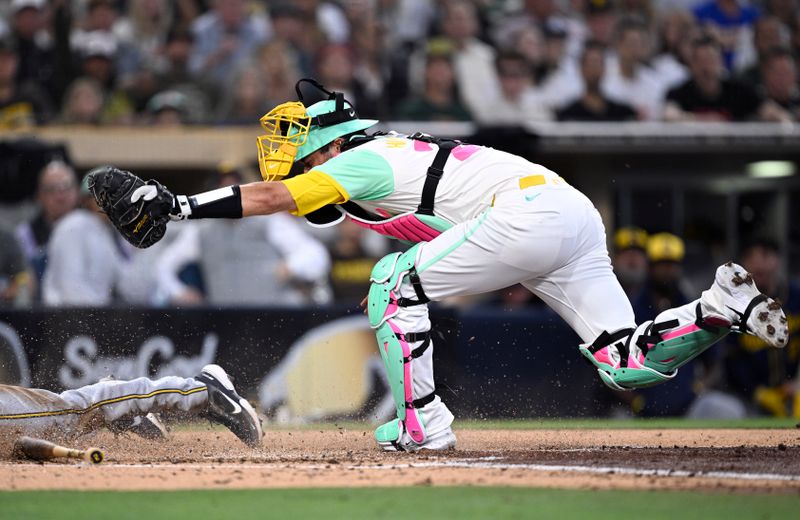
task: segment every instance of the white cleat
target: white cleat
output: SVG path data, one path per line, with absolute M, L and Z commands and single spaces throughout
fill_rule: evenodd
M 428 437 L 423 444 L 419 444 L 412 440 L 408 433 L 404 431 L 398 440 L 391 443 L 383 443 L 379 442 L 380 447 L 385 451 L 397 451 L 416 452 L 425 450 L 432 451 L 442 451 L 454 449 L 456 445 L 456 437 L 451 428 L 447 429 Z
M 728 262 L 717 269 L 714 283 L 709 291 L 704 292 L 703 297 L 704 303 L 711 304 L 711 309 L 729 319 L 733 324 L 733 329 L 756 336 L 772 347 L 783 348 L 788 342 L 789 335 L 787 319 L 779 302 L 760 293 L 751 275 L 742 267 L 732 262 Z
M 248 401 L 236 393 L 233 384 L 225 371 L 219 365 L 212 364 L 204 366 L 201 373 L 196 379 L 206 384 L 208 391 L 208 414 L 211 419 L 224 425 L 228 428 L 240 439 L 249 446 L 254 447 L 260 446 L 263 435 L 260 419 Z

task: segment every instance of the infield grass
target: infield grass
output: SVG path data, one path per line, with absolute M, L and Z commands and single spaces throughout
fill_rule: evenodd
M 743 519 L 795 519 L 800 506 L 800 498 L 792 496 L 736 495 L 677 492 L 587 491 L 497 487 L 405 487 L 398 488 L 284 489 L 258 490 L 222 490 L 155 492 L 96 492 L 48 491 L 0 492 L 0 519 L 36 519 L 83 520 L 92 519 L 133 520 L 272 519 L 297 519 L 314 518 L 355 520 L 360 519 L 447 519 L 470 520 L 475 519 L 526 518 L 567 520 L 676 519 L 686 520 Z

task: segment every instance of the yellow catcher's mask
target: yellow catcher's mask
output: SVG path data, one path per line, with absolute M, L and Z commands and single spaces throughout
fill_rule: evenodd
M 276 107 L 259 120 L 267 134 L 257 137 L 258 157 L 259 168 L 264 181 L 278 180 L 288 175 L 297 155 L 298 148 L 306 142 L 311 124 L 311 118 L 307 115 L 305 106 L 300 102 L 287 102 Z

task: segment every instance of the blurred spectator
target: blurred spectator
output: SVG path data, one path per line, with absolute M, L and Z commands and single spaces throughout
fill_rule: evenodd
M 649 57 L 651 46 L 646 26 L 641 20 L 633 18 L 622 18 L 619 23 L 615 37 L 614 54 L 609 58 L 606 72 L 602 84 L 605 95 L 619 103 L 630 103 L 636 110 L 640 120 L 656 120 L 662 117 L 664 90 L 653 70 L 644 64 Z
M 796 385 L 800 359 L 800 340 L 797 334 L 800 321 L 800 285 L 783 277 L 783 258 L 776 242 L 769 239 L 757 239 L 745 245 L 740 256 L 741 265 L 752 275 L 757 287 L 765 294 L 780 300 L 789 321 L 790 336 L 788 345 L 782 349 L 771 348 L 753 336 L 741 334 L 730 334 L 726 340 L 726 371 L 729 390 L 737 394 L 748 406 L 756 408 L 758 412 L 782 417 L 793 416 L 800 419 L 800 396 Z
M 408 99 L 399 106 L 395 117 L 400 120 L 433 121 L 456 121 L 469 120 L 471 116 L 464 106 L 459 101 L 451 58 L 448 53 L 429 51 L 425 69 L 424 90 L 421 95 Z
M 135 56 L 137 66 L 151 68 L 155 70 L 163 70 L 165 66 L 162 50 L 165 44 L 169 30 L 173 23 L 173 2 L 166 2 L 159 0 L 128 0 L 126 16 L 120 19 L 114 26 L 114 32 L 119 37 L 120 41 L 130 45 Z
M 618 15 L 612 0 L 587 0 L 586 5 L 586 24 L 588 32 L 586 38 L 590 40 L 596 41 L 610 48 L 613 43 L 615 28 L 618 22 Z
M 294 218 L 284 213 L 271 215 L 238 220 L 216 219 L 184 223 L 186 228 L 163 252 L 157 263 L 160 300 L 179 305 L 191 305 L 206 302 L 215 305 L 297 305 L 326 303 L 331 299 L 327 282 L 330 266 L 330 258 L 324 246 L 305 232 Z M 183 268 L 190 263 L 198 263 L 206 294 L 180 280 L 179 275 Z M 215 181 L 219 188 L 243 182 L 240 170 L 227 168 L 219 171 Z
M 767 99 L 777 104 L 788 113 L 794 121 L 800 121 L 800 91 L 798 84 L 797 64 L 794 58 L 786 49 L 774 49 L 765 56 L 761 64 L 763 87 L 763 91 Z
M 101 45 L 107 49 L 113 49 L 112 53 L 106 57 L 113 63 L 113 78 L 115 82 L 119 77 L 124 81 L 147 63 L 148 58 L 152 56 L 150 48 L 145 49 L 146 54 L 138 48 L 137 44 L 147 42 L 144 34 L 132 34 L 131 27 L 120 21 L 120 13 L 117 2 L 113 0 L 88 0 L 84 16 L 72 30 L 70 39 L 72 48 L 80 55 L 85 56 L 93 46 Z M 112 85 L 102 80 L 100 81 L 108 88 L 117 87 L 116 83 Z M 134 40 L 137 36 L 142 38 L 141 42 Z
M 384 57 L 387 53 L 381 28 L 376 18 L 371 15 L 365 15 L 351 21 L 355 30 L 352 34 L 352 47 L 354 59 L 354 77 L 364 89 L 368 97 L 379 101 L 379 111 L 375 114 L 384 117 L 388 111 L 385 105 L 386 101 L 385 89 L 387 83 L 385 79 L 389 72 L 389 68 L 384 64 Z
M 128 59 L 123 60 L 117 59 L 119 78 L 118 86 L 126 92 L 134 106 L 137 113 L 143 112 L 149 99 L 159 91 L 158 76 L 166 71 L 169 66 L 165 53 L 167 39 L 173 22 L 173 2 L 164 2 L 157 0 L 132 0 L 127 3 L 126 16 L 120 17 L 112 29 L 121 47 L 127 49 Z
M 270 7 L 270 16 L 275 37 L 273 41 L 282 42 L 288 47 L 291 53 L 291 59 L 296 62 L 296 66 L 303 77 L 313 76 L 313 58 L 319 43 L 314 24 L 307 20 L 302 9 L 290 2 L 281 2 Z
M 166 61 L 166 69 L 156 76 L 153 95 L 158 92 L 167 90 L 180 92 L 186 99 L 187 121 L 195 123 L 204 122 L 209 116 L 211 101 L 215 96 L 214 88 L 201 78 L 194 79 L 189 69 L 189 60 L 194 40 L 191 31 L 177 27 L 168 33 L 164 50 Z M 147 96 L 148 100 L 153 96 Z M 146 94 L 146 90 L 141 93 Z
M 577 57 L 586 35 L 586 28 L 578 16 L 569 16 L 559 9 L 560 5 L 556 0 L 523 0 L 519 10 L 515 10 L 497 23 L 498 27 L 494 33 L 494 39 L 502 50 L 512 46 L 509 40 L 521 31 L 531 27 L 544 30 L 556 30 L 563 34 L 565 41 L 565 54 L 570 57 Z M 595 0 L 589 3 L 602 3 L 602 0 Z
M 316 25 L 322 32 L 328 42 L 339 44 L 345 44 L 350 38 L 350 28 L 346 17 L 340 6 L 333 2 L 325 0 L 293 0 L 294 5 L 298 6 L 306 18 L 314 21 Z
M 217 109 L 216 122 L 220 124 L 237 125 L 253 125 L 262 116 L 273 107 L 268 96 L 268 90 L 264 88 L 262 77 L 258 70 L 248 66 L 238 72 L 229 93 L 221 99 L 221 103 Z
M 388 49 L 406 49 L 425 39 L 428 35 L 434 22 L 436 14 L 436 4 L 427 0 L 381 0 L 376 14 L 384 32 L 385 44 Z M 359 2 L 350 0 L 349 4 L 358 4 Z M 366 0 L 368 4 L 372 0 Z
M 12 0 L 10 4 L 11 20 L 11 31 L 18 58 L 18 65 L 16 73 L 16 81 L 19 86 L 25 83 L 35 84 L 44 91 L 51 92 L 55 69 L 54 55 L 52 47 L 52 41 L 46 30 L 46 0 Z
M 453 0 L 445 4 L 441 24 L 443 35 L 453 43 L 455 49 L 453 59 L 456 81 L 459 86 L 462 101 L 468 110 L 474 114 L 481 110 L 486 99 L 498 99 L 499 85 L 494 62 L 495 52 L 493 48 L 477 38 L 480 30 L 475 4 L 467 0 Z
M 655 28 L 656 19 L 656 11 L 651 0 L 617 0 L 617 11 L 619 16 L 625 18 L 636 18 L 642 20 L 645 25 L 651 30 Z
M 317 78 L 327 89 L 344 93 L 345 98 L 358 108 L 358 115 L 364 118 L 379 118 L 383 108 L 380 93 L 372 91 L 355 76 L 355 70 L 354 55 L 351 48 L 345 45 L 337 44 L 327 44 L 320 49 L 316 58 L 316 64 Z
M 737 0 L 709 0 L 694 8 L 694 14 L 700 25 L 713 32 L 720 43 L 725 67 L 730 71 L 733 67 L 737 52 L 752 52 L 744 49 L 751 44 L 752 28 L 759 16 L 758 9 Z
M 796 27 L 798 14 L 800 16 L 800 5 L 794 0 L 766 0 L 762 3 L 767 14 L 777 17 L 787 28 Z
M 45 93 L 34 84 L 29 81 L 19 84 L 15 80 L 19 64 L 19 59 L 13 39 L 7 36 L 0 38 L 0 130 L 8 130 L 27 127 L 45 122 L 52 116 L 50 103 Z
M 754 54 L 746 57 L 747 61 L 741 61 L 736 68 L 741 71 L 738 77 L 752 86 L 758 85 L 761 81 L 760 70 L 763 63 L 772 49 L 780 48 L 787 48 L 790 42 L 789 33 L 787 29 L 782 25 L 779 19 L 773 16 L 763 16 L 755 23 L 753 36 Z
M 637 119 L 637 114 L 630 106 L 612 101 L 603 94 L 601 86 L 605 70 L 605 49 L 601 44 L 587 41 L 581 59 L 581 73 L 584 85 L 584 93 L 579 99 L 557 112 L 557 120 L 562 121 L 628 121 Z
M 180 91 L 165 91 L 157 94 L 148 102 L 147 108 L 150 115 L 150 124 L 155 126 L 168 127 L 180 126 L 186 123 L 188 110 L 186 98 Z
M 254 54 L 255 50 L 270 36 L 267 21 L 263 15 L 247 12 L 248 3 L 244 0 L 212 0 L 213 9 L 197 19 L 193 24 L 194 44 L 189 62 L 189 69 L 196 78 L 204 78 L 223 88 L 229 86 L 235 71 Z
M 487 96 L 473 113 L 478 123 L 490 126 L 498 125 L 519 126 L 529 122 L 546 121 L 551 120 L 553 116 L 546 106 L 545 101 L 541 94 L 535 87 L 533 80 L 533 72 L 528 66 L 524 56 L 512 51 L 507 51 L 498 55 L 496 59 L 496 69 L 500 82 L 500 96 L 493 98 Z
M 31 303 L 34 286 L 33 278 L 27 265 L 24 255 L 12 233 L 0 228 L 0 308 L 13 306 L 18 307 L 27 306 Z
M 542 32 L 538 27 L 532 25 L 522 27 L 512 35 L 510 44 L 508 48 L 521 54 L 525 59 L 534 76 L 534 78 L 537 84 L 544 80 L 550 69 L 546 59 L 546 52 L 545 41 Z
M 683 305 L 690 301 L 686 295 L 693 293 L 686 287 L 687 283 L 683 277 L 682 263 L 685 255 L 685 248 L 683 240 L 675 235 L 668 233 L 657 233 L 647 238 L 647 255 L 649 263 L 648 278 L 642 290 L 632 301 L 637 323 L 654 319 L 659 314 L 665 310 Z
M 96 31 L 87 35 L 81 51 L 81 71 L 84 76 L 96 80 L 103 90 L 103 112 L 100 122 L 114 124 L 130 124 L 133 119 L 133 105 L 125 92 L 117 87 L 117 72 L 115 62 L 118 46 L 113 36 L 107 33 Z
M 692 38 L 692 34 L 698 30 L 693 17 L 688 11 L 673 9 L 661 17 L 660 28 L 660 48 L 651 61 L 651 65 L 656 77 L 664 91 L 677 87 L 689 79 L 689 72 L 687 64 L 687 57 L 689 48 L 688 44 Z
M 397 109 L 396 103 L 422 93 L 423 72 L 425 57 L 422 53 L 427 53 L 427 48 L 415 54 L 415 50 L 419 50 L 419 42 L 424 42 L 433 31 L 437 14 L 438 3 L 425 0 L 382 0 L 376 13 L 384 39 L 384 52 L 382 58 L 386 71 L 385 97 L 390 104 L 390 109 Z
M 726 79 L 719 45 L 711 37 L 703 37 L 691 42 L 690 65 L 691 79 L 668 93 L 664 116 L 667 121 L 744 121 L 752 119 L 758 119 L 770 121 L 789 121 L 789 115 L 774 102 L 762 100 L 753 88 L 739 82 Z
M 295 85 L 301 77 L 296 59 L 296 55 L 285 41 L 275 39 L 261 47 L 256 54 L 256 66 L 261 76 L 262 83 L 261 87 L 267 97 L 267 104 L 270 109 L 282 103 L 296 98 Z
M 560 108 L 573 101 L 581 95 L 582 87 L 579 68 L 574 60 L 569 58 L 566 54 L 566 33 L 559 28 L 547 26 L 544 31 L 545 46 L 544 63 L 544 69 L 539 73 L 541 78 L 539 84 L 540 91 L 549 107 Z
M 647 279 L 649 265 L 646 251 L 648 235 L 646 231 L 640 228 L 632 227 L 622 227 L 615 232 L 612 262 L 614 271 L 616 276 L 629 298 L 632 298 L 639 294 Z
M 48 259 L 43 279 L 42 295 L 44 304 L 52 306 L 104 306 L 113 303 L 118 276 L 132 248 L 116 231 L 98 206 L 88 189 L 87 181 L 85 177 L 81 187 L 81 207 L 70 212 L 59 221 L 53 230 L 47 252 Z
M 19 225 L 16 229 L 15 233 L 29 264 L 33 269 L 38 283 L 40 286 L 47 262 L 47 250 L 52 231 L 59 220 L 74 209 L 78 205 L 79 191 L 77 178 L 73 169 L 67 164 L 58 159 L 49 163 L 39 172 L 36 195 L 38 206 L 38 211 L 32 219 Z
M 370 274 L 379 257 L 370 253 L 364 246 L 362 240 L 366 230 L 347 219 L 337 225 L 338 237 L 329 248 L 331 259 L 330 282 L 334 300 L 338 303 L 349 304 L 358 304 L 368 292 L 370 284 Z
M 67 90 L 59 122 L 66 124 L 99 125 L 102 121 L 105 102 L 101 85 L 96 80 L 86 77 L 75 79 Z

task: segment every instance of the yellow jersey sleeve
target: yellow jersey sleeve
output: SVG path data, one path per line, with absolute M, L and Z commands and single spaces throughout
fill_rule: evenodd
M 305 215 L 329 204 L 340 204 L 348 201 L 350 197 L 342 185 L 329 175 L 321 171 L 314 169 L 304 174 L 285 180 L 281 181 L 288 189 L 297 206 L 298 210 L 289 212 L 299 216 Z

